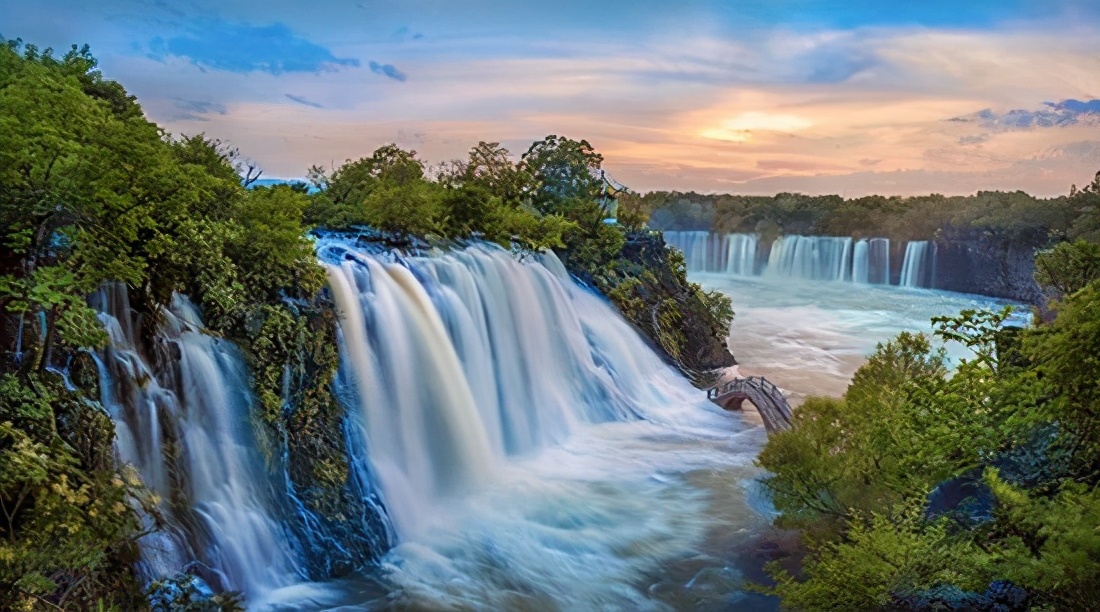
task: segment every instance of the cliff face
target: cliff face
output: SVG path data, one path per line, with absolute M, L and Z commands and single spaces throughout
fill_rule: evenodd
M 1044 302 L 1043 294 L 1033 278 L 1035 253 L 1049 242 L 1047 235 L 1040 230 L 1011 234 L 977 230 L 946 232 L 936 240 L 936 268 L 934 274 L 934 288 L 1015 300 L 1029 304 L 1040 305 Z

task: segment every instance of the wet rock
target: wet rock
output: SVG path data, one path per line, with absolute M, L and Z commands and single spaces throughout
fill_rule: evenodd
M 148 596 L 150 608 L 157 612 L 174 612 L 180 610 L 216 610 L 216 607 L 207 607 L 214 605 L 215 593 L 203 579 L 195 575 L 183 573 L 155 582 L 149 587 Z
M 336 578 L 340 578 L 348 576 L 354 569 L 353 563 L 346 559 L 339 559 L 332 562 L 331 571 L 332 576 Z

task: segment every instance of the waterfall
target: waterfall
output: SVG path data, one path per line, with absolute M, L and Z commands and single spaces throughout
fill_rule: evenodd
M 744 276 L 755 275 L 757 271 L 756 264 L 756 256 L 759 240 L 758 236 L 754 234 L 729 234 L 726 238 L 728 244 L 726 273 Z
M 852 245 L 852 238 L 787 235 L 776 239 L 772 246 L 765 275 L 811 280 L 842 281 L 851 278 L 850 266 Z
M 929 286 L 928 277 L 926 270 L 929 253 L 929 241 L 911 241 L 907 243 L 899 284 L 902 286 L 916 288 Z
M 160 498 L 158 512 L 166 524 L 142 539 L 141 571 L 150 581 L 184 571 L 195 572 L 215 589 L 242 591 L 251 604 L 270 591 L 299 581 L 306 573 L 283 523 L 279 520 L 272 482 L 265 470 L 252 427 L 250 383 L 240 354 L 232 344 L 202 333 L 199 312 L 185 297 L 175 297 L 153 341 L 154 356 L 143 355 L 124 285 L 110 285 L 92 298 L 111 342 L 98 358 L 103 402 L 115 421 L 120 459 L 135 466 L 145 486 Z
M 875 284 L 891 284 L 890 274 L 891 270 L 890 265 L 890 240 L 886 238 L 873 238 L 868 241 L 868 282 Z
M 688 272 L 718 272 L 725 271 L 727 266 L 727 257 L 732 245 L 728 246 L 729 240 L 728 236 L 720 236 L 707 231 L 665 231 L 664 235 L 666 243 L 683 253 Z
M 667 244 L 683 251 L 688 273 L 723 273 L 741 276 L 764 276 L 819 281 L 842 281 L 860 284 L 891 284 L 890 241 L 886 238 L 853 239 L 846 237 L 788 235 L 777 237 L 763 253 L 760 238 L 757 234 L 736 233 L 720 236 L 702 231 L 669 231 L 664 233 Z M 907 256 L 913 249 L 915 284 L 905 286 L 925 286 L 930 281 L 925 262 L 928 258 L 927 242 L 912 242 L 907 245 Z M 903 265 L 902 285 L 910 268 Z
M 481 245 L 434 257 L 404 257 L 365 254 L 339 238 L 325 238 L 318 243 L 340 319 L 341 379 L 358 401 L 357 424 L 399 539 L 417 536 L 432 518 L 446 512 L 447 501 L 486 480 L 511 457 L 524 455 L 568 437 L 580 424 L 636 419 L 646 407 L 667 406 L 670 397 L 656 383 L 677 378 L 607 303 L 573 283 L 553 254 L 520 261 L 502 249 Z
M 863 239 L 857 241 L 854 247 L 852 272 L 851 276 L 851 280 L 856 283 L 865 284 L 869 283 L 869 249 L 867 240 Z

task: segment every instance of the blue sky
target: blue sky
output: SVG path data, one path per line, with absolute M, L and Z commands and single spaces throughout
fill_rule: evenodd
M 1071 183 L 1085 183 L 1100 165 L 1100 1 L 924 0 L 920 2 L 774 0 L 647 2 L 565 0 L 553 3 L 346 0 L 341 2 L 102 0 L 96 2 L 7 0 L 0 9 L 0 35 L 63 49 L 72 43 L 90 43 L 106 75 L 119 80 L 138 97 L 149 116 L 176 134 L 204 133 L 231 142 L 258 161 L 270 176 L 299 177 L 310 164 L 331 164 L 365 155 L 389 141 L 417 150 L 430 163 L 462 156 L 478 140 L 500 141 L 518 155 L 532 141 L 550 133 L 589 139 L 606 156 L 606 166 L 619 180 L 640 190 L 663 189 L 765 193 L 784 191 L 863 193 L 968 193 L 981 189 L 1022 189 L 1041 194 L 1065 193 Z

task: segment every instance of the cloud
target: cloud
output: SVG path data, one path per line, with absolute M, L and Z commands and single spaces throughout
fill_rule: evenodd
M 318 109 L 325 108 L 322 104 L 312 101 L 304 97 L 286 93 L 285 97 L 296 103 Z
M 399 70 L 394 66 L 390 64 L 380 64 L 374 61 L 369 61 L 369 67 L 372 72 L 397 81 L 403 82 L 407 80 L 407 75 Z
M 200 67 L 239 73 L 262 72 L 278 75 L 285 73 L 318 73 L 332 71 L 346 67 L 356 67 L 361 64 L 357 59 L 336 57 L 329 49 L 297 35 L 285 24 L 277 23 L 267 26 L 256 26 L 251 24 L 210 19 L 200 19 L 189 25 L 184 33 L 166 38 L 156 37 L 149 42 L 149 56 L 159 61 L 172 57 L 186 58 Z
M 972 114 L 950 118 L 951 122 L 975 123 L 991 130 L 1002 131 L 1035 128 L 1065 127 L 1082 123 L 1091 124 L 1100 122 L 1100 100 L 1081 101 L 1073 99 L 1068 99 L 1061 102 L 1044 102 L 1045 108 L 1035 110 L 1015 109 L 1000 113 L 988 108 Z
M 175 99 L 172 105 L 175 112 L 171 115 L 171 119 L 177 120 L 204 121 L 209 121 L 208 115 L 226 115 L 228 111 L 225 105 L 219 103 L 208 101 L 180 99 Z

